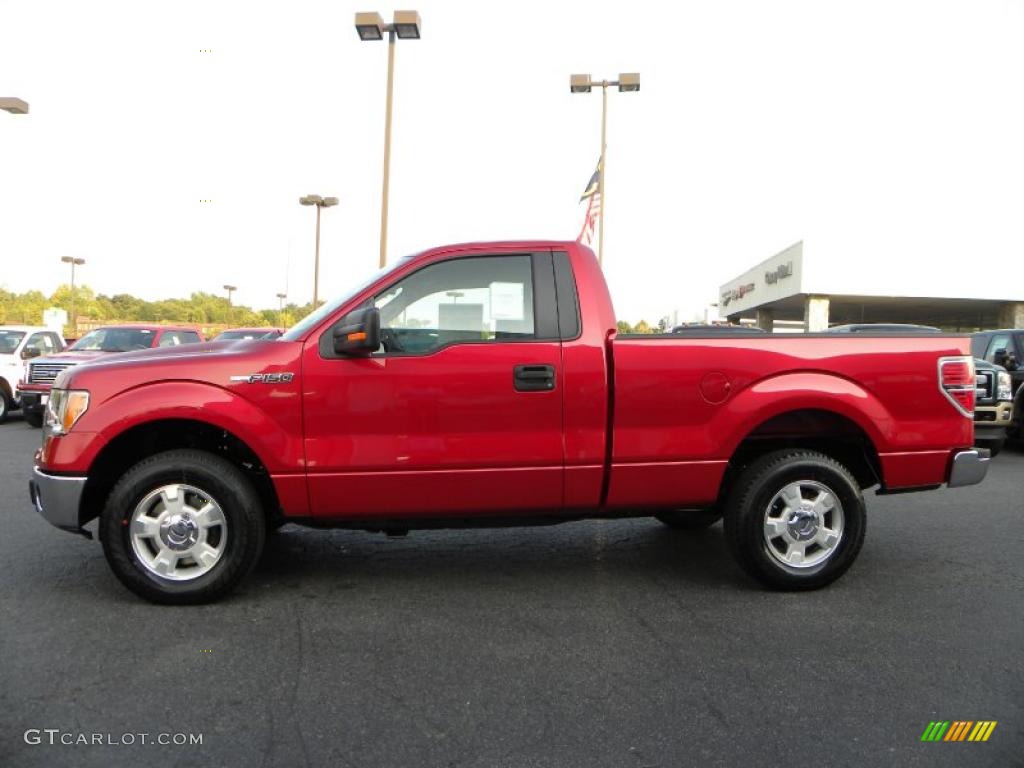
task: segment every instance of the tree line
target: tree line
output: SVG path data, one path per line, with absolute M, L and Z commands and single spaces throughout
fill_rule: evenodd
M 147 301 L 128 294 L 97 295 L 87 286 L 78 286 L 75 290 L 75 310 L 80 323 L 95 322 L 169 322 L 190 324 L 201 328 L 231 326 L 275 326 L 288 327 L 312 311 L 312 304 L 286 304 L 281 312 L 276 309 L 255 310 L 249 307 L 232 304 L 225 297 L 196 291 L 187 299 L 181 298 Z M 62 285 L 49 297 L 40 291 L 17 293 L 0 289 L 0 324 L 15 324 L 38 325 L 42 323 L 43 311 L 52 308 L 64 309 L 68 314 L 69 327 L 64 330 L 67 335 L 72 329 L 70 285 Z

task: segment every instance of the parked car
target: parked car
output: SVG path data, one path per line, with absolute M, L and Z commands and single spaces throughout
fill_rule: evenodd
M 348 296 L 321 306 L 272 344 L 206 345 L 201 356 L 182 349 L 126 353 L 65 370 L 57 376 L 30 487 L 32 503 L 57 528 L 75 532 L 95 517 L 107 561 L 123 585 L 160 604 L 217 600 L 236 586 L 259 559 L 267 531 L 284 522 L 405 534 L 412 528 L 541 524 L 591 517 L 654 516 L 670 527 L 691 528 L 724 519 L 727 546 L 746 573 L 775 589 L 810 589 L 825 586 L 851 567 L 865 539 L 865 489 L 894 493 L 979 483 L 988 471 L 988 452 L 973 448 L 975 373 L 967 337 L 939 335 L 835 337 L 762 334 L 741 339 L 667 334 L 618 338 L 609 292 L 593 252 L 575 242 L 534 241 L 441 247 L 396 261 Z
M 1009 372 L 1011 380 L 1011 394 L 1013 398 L 1011 421 L 1007 428 L 1008 438 L 1024 440 L 1024 382 L 1024 329 L 1001 329 L 974 333 L 972 339 L 972 351 L 975 356 L 1005 368 Z
M 0 325 L 0 423 L 4 422 L 11 411 L 20 408 L 20 400 L 17 393 L 17 384 L 23 378 L 26 366 L 26 361 L 32 358 L 61 351 L 65 348 L 65 344 L 59 333 L 42 326 Z
M 674 334 L 699 334 L 704 335 L 727 334 L 765 334 L 766 330 L 753 326 L 745 326 L 730 324 L 688 324 L 673 327 L 671 332 Z
M 52 384 L 60 372 L 75 365 L 107 354 L 159 347 L 171 347 L 203 341 L 202 333 L 192 327 L 137 324 L 102 326 L 85 334 L 65 351 L 41 357 L 29 363 L 23 380 L 18 383 L 17 390 L 26 423 L 35 428 L 42 426 L 44 414 Z
M 272 339 L 280 337 L 284 332 L 283 328 L 260 327 L 258 328 L 245 328 L 227 329 L 209 340 L 215 342 L 234 340 Z
M 857 323 L 833 326 L 824 331 L 830 333 L 898 333 L 905 334 L 928 333 L 942 333 L 941 329 L 932 326 L 912 324 L 886 323 Z

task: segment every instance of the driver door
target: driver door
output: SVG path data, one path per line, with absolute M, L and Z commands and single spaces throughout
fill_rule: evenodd
M 325 357 L 319 338 L 310 338 L 304 351 L 303 374 L 305 440 L 311 508 L 321 515 L 352 518 L 508 515 L 561 509 L 563 468 L 561 365 L 551 253 L 465 256 L 434 262 L 400 279 L 372 299 L 380 311 L 382 347 L 369 357 Z

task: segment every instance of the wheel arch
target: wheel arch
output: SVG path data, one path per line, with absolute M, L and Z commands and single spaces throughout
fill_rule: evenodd
M 745 434 L 734 446 L 722 484 L 722 494 L 727 494 L 733 478 L 744 468 L 761 456 L 778 450 L 799 448 L 818 451 L 836 460 L 848 469 L 863 490 L 883 483 L 883 471 L 876 444 L 862 425 L 848 415 L 828 408 L 814 407 L 785 410 L 763 419 Z
M 230 431 L 200 420 L 189 418 L 161 418 L 132 425 L 106 443 L 91 463 L 80 506 L 80 524 L 84 524 L 99 515 L 109 494 L 118 480 L 128 469 L 147 457 L 170 450 L 186 448 L 206 451 L 224 458 L 240 469 L 251 482 L 261 500 L 265 514 L 272 519 L 280 514 L 280 502 L 273 481 L 256 452 L 243 440 Z

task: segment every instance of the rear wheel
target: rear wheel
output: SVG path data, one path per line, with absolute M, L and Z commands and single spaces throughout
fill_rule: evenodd
M 784 450 L 765 455 L 741 471 L 729 495 L 724 525 L 728 544 L 735 559 L 747 573 L 765 585 L 779 589 L 800 590 L 820 588 L 834 581 L 852 565 L 862 547 L 866 525 L 865 506 L 860 488 L 848 470 L 834 459 L 818 452 L 802 450 Z
M 43 423 L 43 412 L 39 410 L 23 410 L 23 419 L 29 427 L 36 428 L 42 427 Z
M 722 518 L 722 513 L 716 509 L 708 510 L 678 510 L 660 513 L 654 517 L 670 528 L 677 530 L 700 530 L 712 526 Z
M 106 558 L 120 581 L 136 594 L 156 603 L 175 604 L 210 602 L 227 594 L 247 575 L 259 558 L 265 540 L 265 520 L 259 497 L 241 470 L 219 456 L 197 450 L 175 450 L 149 457 L 131 468 L 112 490 L 100 518 L 99 532 Z

